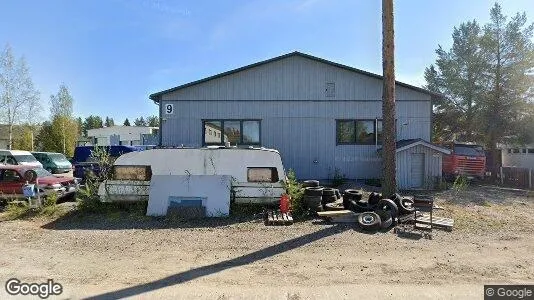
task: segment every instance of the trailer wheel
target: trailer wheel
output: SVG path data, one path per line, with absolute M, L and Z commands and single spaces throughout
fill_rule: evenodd
M 318 187 L 319 185 L 319 181 L 317 180 L 306 180 L 304 181 L 303 181 L 302 185 L 304 188 L 309 187 Z
M 381 221 L 381 226 L 379 226 L 383 229 L 386 229 L 392 226 L 393 222 L 393 218 L 390 212 L 391 211 L 382 210 L 378 210 L 374 212 L 380 217 Z
M 373 212 L 363 212 L 358 215 L 358 223 L 360 227 L 364 230 L 374 230 L 378 229 L 381 225 L 381 221 L 379 215 Z
M 415 210 L 414 206 L 414 202 L 412 199 L 406 198 L 402 198 L 399 203 L 400 204 L 398 207 L 400 213 L 403 214 L 409 214 L 414 212 Z
M 397 217 L 399 213 L 399 209 L 397 205 L 390 199 L 381 199 L 377 204 L 377 210 L 386 211 L 387 211 L 390 213 L 393 218 Z

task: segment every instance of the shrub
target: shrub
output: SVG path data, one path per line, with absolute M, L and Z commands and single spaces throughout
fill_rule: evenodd
M 337 187 L 345 183 L 346 181 L 345 175 L 341 173 L 339 169 L 337 168 L 336 167 L 332 182 L 333 187 Z
M 459 175 L 461 176 L 457 176 L 453 184 L 452 188 L 457 192 L 464 190 L 469 186 L 469 182 L 468 178 L 464 175 Z
M 297 181 L 295 172 L 290 168 L 287 175 L 287 180 L 284 185 L 286 191 L 290 198 L 292 213 L 294 219 L 298 219 L 303 218 L 306 214 L 306 209 L 303 198 L 304 192 L 301 184 Z

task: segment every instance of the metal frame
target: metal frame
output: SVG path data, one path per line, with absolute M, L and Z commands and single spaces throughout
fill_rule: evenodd
M 240 141 L 237 146 L 261 146 L 262 136 L 262 132 L 261 128 L 262 124 L 261 119 L 202 119 L 202 146 L 219 145 L 224 145 L 224 122 L 228 121 L 229 122 L 236 122 L 236 121 L 240 122 Z M 257 121 L 259 124 L 259 143 L 243 143 L 243 123 L 248 121 Z M 205 143 L 205 122 L 221 122 L 221 143 Z
M 336 141 L 336 145 L 362 145 L 366 146 L 371 145 L 381 145 L 381 141 L 379 144 L 377 135 L 378 121 L 382 122 L 383 119 L 375 118 L 373 119 L 335 119 L 335 129 Z M 357 127 L 356 123 L 359 121 L 372 121 L 373 123 L 373 127 L 374 143 L 358 143 L 356 139 L 354 142 L 341 142 L 339 141 L 338 130 L 338 126 L 339 122 L 348 122 L 346 121 L 350 121 L 354 123 L 354 130 L 356 135 L 356 126 Z M 356 136 L 354 137 L 357 138 Z

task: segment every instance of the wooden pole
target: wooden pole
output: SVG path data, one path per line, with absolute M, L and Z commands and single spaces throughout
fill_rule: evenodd
M 389 195 L 396 192 L 396 158 L 395 160 L 396 150 L 395 113 L 395 83 L 394 60 L 394 28 L 393 5 L 393 0 L 382 0 L 382 51 L 383 73 L 382 117 L 383 127 L 383 180 L 383 191 L 384 195 Z

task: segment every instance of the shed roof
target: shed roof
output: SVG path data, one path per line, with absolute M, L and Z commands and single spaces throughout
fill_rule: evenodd
M 449 149 L 433 144 L 425 140 L 419 138 L 417 139 L 410 139 L 400 140 L 396 142 L 396 152 L 400 152 L 416 146 L 421 145 L 432 149 L 439 152 L 446 154 L 450 154 L 451 152 Z M 378 151 L 382 151 L 381 147 Z
M 294 51 L 286 54 L 262 61 L 244 66 L 239 68 L 224 72 L 198 80 L 181 85 L 152 94 L 148 97 L 157 103 L 158 103 L 162 95 L 172 92 L 198 84 L 211 80 L 229 75 L 252 68 L 293 56 L 298 56 L 334 66 L 340 68 L 357 73 L 382 80 L 383 76 L 373 73 L 338 63 L 300 52 Z M 443 95 L 419 87 L 396 81 L 396 85 L 397 85 L 439 98 L 443 97 Z

